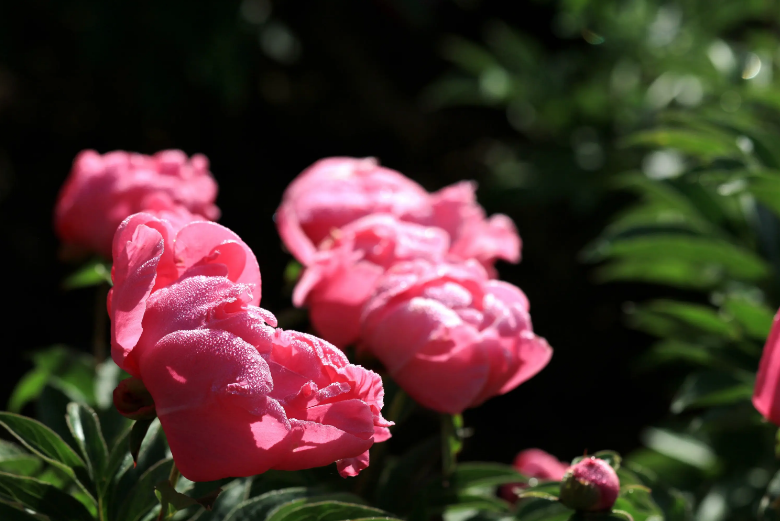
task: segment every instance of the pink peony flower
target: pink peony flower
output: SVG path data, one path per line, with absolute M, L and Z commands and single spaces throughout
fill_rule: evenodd
M 767 339 L 760 362 L 756 383 L 752 400 L 755 407 L 761 414 L 765 418 L 776 425 L 780 425 L 780 310 L 775 316 L 770 333 Z
M 302 264 L 307 265 L 312 261 L 317 245 L 330 235 L 332 231 L 372 213 L 388 213 L 404 220 L 416 222 L 426 221 L 430 214 L 430 205 L 427 192 L 418 184 L 396 171 L 380 166 L 375 158 L 358 159 L 345 157 L 333 157 L 320 160 L 303 171 L 287 188 L 275 217 L 278 229 L 284 243 L 290 251 Z
M 450 254 L 454 260 L 476 259 L 490 270 L 497 259 L 518 263 L 520 257 L 520 239 L 513 223 L 506 215 L 496 215 L 487 220 L 483 208 L 477 204 L 475 197 L 476 184 L 472 182 L 461 182 L 429 195 L 420 185 L 396 171 L 381 167 L 375 158 L 358 159 L 343 157 L 321 159 L 302 172 L 288 187 L 276 215 L 277 227 L 285 245 L 302 264 L 307 265 L 313 261 L 318 245 L 330 236 L 331 232 L 367 215 L 378 213 L 390 214 L 403 221 L 442 228 L 450 235 Z
M 69 248 L 96 252 L 108 257 L 111 253 L 111 242 L 117 227 L 125 218 L 134 213 L 144 211 L 171 219 L 180 226 L 194 220 L 213 220 L 219 217 L 219 209 L 213 204 L 217 194 L 217 186 L 209 171 L 208 159 L 199 153 L 189 158 L 180 150 L 165 150 L 151 156 L 121 151 L 110 152 L 102 156 L 93 150 L 84 150 L 76 157 L 72 170 L 60 192 L 55 209 L 55 228 L 62 242 Z
M 505 215 L 497 214 L 487 220 L 484 209 L 476 202 L 476 183 L 464 181 L 444 188 L 432 194 L 433 216 L 430 224 L 444 229 L 450 235 L 451 241 L 450 255 L 460 260 L 476 259 L 491 272 L 495 261 L 499 259 L 514 263 L 520 262 L 521 240 L 512 220 Z
M 107 300 L 112 321 L 112 356 L 118 365 L 140 381 L 151 396 L 178 468 L 188 480 L 205 481 L 258 474 L 270 469 L 295 470 L 336 463 L 342 476 L 353 476 L 368 465 L 368 447 L 389 437 L 389 423 L 382 418 L 383 390 L 380 376 L 350 363 L 337 348 L 313 336 L 274 328 L 277 319 L 259 306 L 260 273 L 253 252 L 231 231 L 212 222 L 193 222 L 177 232 L 169 222 L 141 213 L 125 219 L 117 230 L 113 245 L 114 263 L 112 274 L 114 285 Z M 148 404 L 126 399 L 118 409 L 132 413 Z
M 530 478 L 548 481 L 561 481 L 570 464 L 560 461 L 552 455 L 538 448 L 533 448 L 522 451 L 516 455 L 513 463 L 513 467 L 522 474 Z M 524 486 L 519 483 L 514 484 L 508 484 L 501 487 L 500 492 L 501 497 L 506 500 L 513 503 L 517 501 L 517 495 L 515 490 Z
M 620 492 L 620 484 L 616 471 L 604 460 L 593 457 L 587 457 L 573 465 L 566 471 L 561 487 L 559 499 L 562 505 L 577 511 L 594 512 L 606 511 L 612 508 Z
M 522 291 L 507 283 L 489 279 L 485 269 L 475 261 L 458 264 L 436 263 L 414 261 L 397 264 L 378 281 L 377 288 L 365 307 L 361 332 L 361 345 L 380 359 L 396 382 L 419 403 L 437 411 L 454 414 L 478 405 L 493 396 L 506 393 L 538 373 L 550 360 L 552 351 L 546 341 L 532 333 L 528 301 Z
M 358 341 L 360 329 L 360 319 L 363 306 L 370 296 L 377 281 L 386 270 L 396 263 L 405 260 L 422 259 L 436 262 L 444 259 L 449 243 L 449 238 L 443 230 L 400 221 L 390 214 L 371 214 L 346 225 L 323 241 L 299 280 L 293 295 L 293 303 L 297 306 L 307 305 L 310 312 L 310 319 L 317 333 L 340 348 Z

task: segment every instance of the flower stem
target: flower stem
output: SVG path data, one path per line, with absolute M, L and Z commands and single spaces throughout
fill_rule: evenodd
M 174 461 L 173 460 L 171 469 L 168 480 L 170 484 L 174 491 L 179 479 L 180 475 L 181 475 Z M 158 516 L 157 521 L 164 521 L 169 519 L 168 514 L 168 503 L 163 494 L 163 499 L 161 499 L 160 512 Z
M 462 450 L 462 441 L 461 432 L 463 425 L 463 420 L 460 414 L 451 415 L 447 414 L 441 414 L 441 437 L 442 459 L 442 471 L 445 482 L 454 470 L 457 462 L 457 454 Z

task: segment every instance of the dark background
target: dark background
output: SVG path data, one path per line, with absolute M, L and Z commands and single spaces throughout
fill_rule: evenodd
M 625 200 L 604 189 L 604 172 L 579 170 L 562 142 L 526 142 L 510 127 L 503 112 L 473 106 L 435 110 L 421 100 L 426 87 L 452 67 L 441 57 L 441 43 L 448 34 L 479 38 L 486 23 L 499 18 L 531 35 L 552 51 L 588 46 L 583 40 L 563 42 L 552 35 L 553 8 L 538 2 L 456 2 L 441 0 L 220 1 L 202 5 L 181 0 L 121 2 L 100 0 L 31 0 L 0 3 L 0 235 L 3 251 L 3 362 L 0 371 L 0 401 L 5 401 L 28 365 L 25 352 L 59 342 L 89 350 L 94 289 L 63 291 L 59 283 L 77 267 L 58 261 L 58 244 L 51 227 L 53 204 L 75 154 L 87 147 L 103 152 L 121 149 L 150 153 L 170 147 L 207 155 L 220 188 L 221 223 L 237 232 L 255 250 L 263 275 L 263 307 L 278 314 L 291 305 L 282 275 L 290 256 L 282 250 L 272 217 L 286 185 L 304 168 L 322 156 L 374 156 L 433 190 L 464 178 L 480 181 L 479 200 L 489 213 L 505 212 L 515 220 L 524 242 L 521 265 L 499 265 L 500 277 L 521 287 L 530 297 L 535 330 L 556 348 L 552 363 L 538 376 L 512 392 L 465 413 L 466 424 L 475 429 L 462 457 L 508 462 L 522 448 L 538 446 L 568 460 L 586 450 L 614 449 L 625 453 L 638 446 L 640 428 L 665 415 L 668 399 L 661 372 L 641 372 L 635 362 L 650 340 L 624 326 L 621 308 L 627 300 L 647 298 L 650 290 L 639 286 L 594 284 L 578 256 Z M 492 176 L 484 158 L 493 145 L 500 141 L 520 142 L 537 170 L 530 182 L 508 187 Z

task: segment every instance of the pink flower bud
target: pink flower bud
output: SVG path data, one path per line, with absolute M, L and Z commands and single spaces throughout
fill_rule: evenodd
M 124 416 L 132 420 L 145 420 L 152 419 L 156 417 L 155 405 L 152 396 L 146 388 L 141 380 L 135 377 L 131 377 L 121 381 L 117 387 L 113 392 L 113 401 L 118 412 Z
M 610 509 L 614 504 L 619 494 L 620 486 L 617 474 L 607 461 L 593 457 L 588 457 L 569 467 L 563 478 L 559 498 L 561 503 L 567 507 L 579 511 L 596 512 Z

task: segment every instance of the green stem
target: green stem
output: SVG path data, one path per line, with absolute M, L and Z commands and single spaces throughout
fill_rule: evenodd
M 174 461 L 172 465 L 168 480 L 171 486 L 175 492 L 175 488 L 181 475 Z M 158 516 L 157 521 L 165 521 L 168 517 L 168 504 L 166 500 L 162 498 L 160 508 L 160 512 Z
M 453 472 L 457 462 L 457 454 L 462 450 L 462 440 L 460 432 L 463 426 L 462 416 L 459 414 L 453 415 L 441 414 L 441 438 L 442 460 L 442 470 L 445 482 Z

